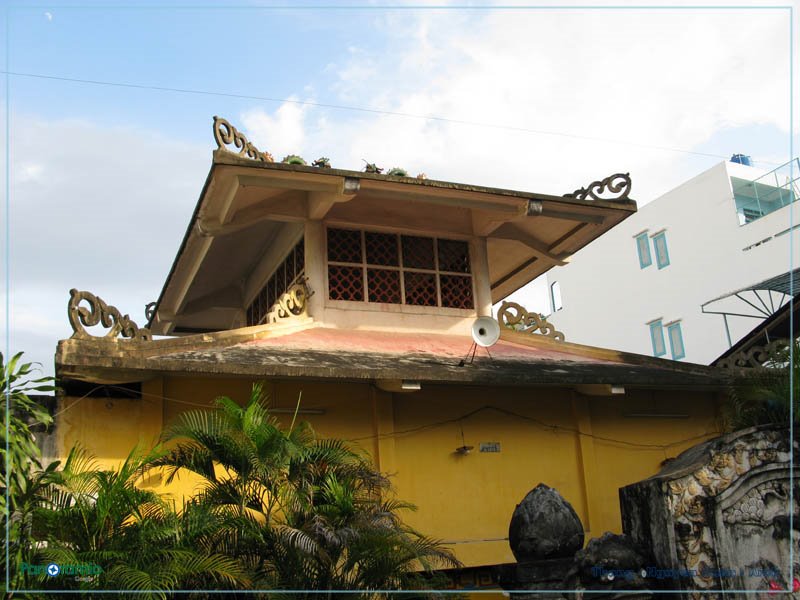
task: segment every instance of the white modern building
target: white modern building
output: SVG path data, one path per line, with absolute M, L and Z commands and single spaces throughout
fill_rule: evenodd
M 569 264 L 552 270 L 546 275 L 552 311 L 548 319 L 570 341 L 707 365 L 789 300 L 788 273 L 800 264 L 800 204 L 793 204 L 799 195 L 800 162 L 796 159 L 770 172 L 733 162 L 721 162 L 641 208 L 638 212 L 574 255 Z

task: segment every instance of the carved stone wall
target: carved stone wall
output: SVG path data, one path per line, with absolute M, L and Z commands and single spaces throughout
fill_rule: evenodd
M 620 496 L 624 531 L 637 542 L 651 548 L 658 568 L 672 574 L 670 588 L 684 590 L 691 597 L 710 597 L 708 592 L 725 591 L 725 597 L 735 596 L 748 597 L 744 591 L 796 590 L 800 555 L 797 532 L 791 536 L 789 530 L 789 513 L 794 514 L 794 529 L 800 527 L 797 503 L 798 487 L 795 481 L 794 504 L 790 503 L 789 487 L 792 481 L 789 466 L 792 451 L 787 429 L 767 426 L 742 430 L 704 443 L 687 450 L 654 477 L 621 489 Z M 794 565 L 790 565 L 790 543 L 793 543 Z M 799 448 L 795 441 L 793 451 L 797 461 Z

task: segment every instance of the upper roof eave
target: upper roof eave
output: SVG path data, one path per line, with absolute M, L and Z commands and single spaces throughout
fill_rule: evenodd
M 637 211 L 637 203 L 632 199 L 612 200 L 580 200 L 567 196 L 559 196 L 537 193 L 411 177 L 402 177 L 357 171 L 260 161 L 237 155 L 223 148 L 218 148 L 212 154 L 212 163 L 182 240 L 155 304 L 152 316 L 146 323 L 146 327 L 152 329 L 157 334 L 165 334 L 169 328 L 161 330 L 154 321 L 158 316 L 166 293 L 176 272 L 181 257 L 185 250 L 215 175 L 219 169 L 229 167 L 250 169 L 263 172 L 276 171 L 286 173 L 296 172 L 327 178 L 335 177 L 346 178 L 354 178 L 376 184 L 378 188 L 385 182 L 394 186 L 400 184 L 424 189 L 434 194 L 452 192 L 474 194 L 478 196 L 491 196 L 493 200 L 513 202 L 527 202 L 534 200 L 551 203 L 617 211 L 628 213 L 621 220 Z
M 631 199 L 617 200 L 579 200 L 571 197 L 467 184 L 425 178 L 405 177 L 331 168 L 320 168 L 311 166 L 259 161 L 239 156 L 223 149 L 216 149 L 213 154 L 212 173 L 216 165 L 237 166 L 265 170 L 307 173 L 325 176 L 350 177 L 368 181 L 397 183 L 428 188 L 432 190 L 450 190 L 529 200 L 544 200 L 587 207 L 604 208 L 635 212 L 637 208 L 636 201 Z

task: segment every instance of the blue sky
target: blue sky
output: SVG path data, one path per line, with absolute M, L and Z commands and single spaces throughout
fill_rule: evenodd
M 10 32 L 0 62 L 13 72 L 41 76 L 10 75 L 8 89 L 0 76 L 3 105 L 8 98 L 10 162 L 9 211 L 1 216 L 11 224 L 9 265 L 10 323 L 0 322 L 3 344 L 8 330 L 11 351 L 24 350 L 50 374 L 56 341 L 70 335 L 65 313 L 69 287 L 92 290 L 142 324 L 144 304 L 158 296 L 210 166 L 212 115 L 224 116 L 277 159 L 296 152 L 311 160 L 325 154 L 339 168 L 362 169 L 363 159 L 439 179 L 560 194 L 617 171 L 631 171 L 636 199 L 644 203 L 736 152 L 749 154 L 766 169 L 789 159 L 789 10 L 758 9 L 603 10 L 410 8 L 401 4 L 392 9 L 366 3 L 310 9 L 194 2 L 154 7 L 85 1 L 77 5 L 9 5 L 2 17 Z M 173 88 L 295 101 L 299 103 L 61 81 L 40 76 Z M 304 102 L 356 107 L 418 115 L 411 117 L 313 106 Z M 419 115 L 444 117 L 453 121 L 419 119 Z M 530 294 L 532 307 L 542 297 Z

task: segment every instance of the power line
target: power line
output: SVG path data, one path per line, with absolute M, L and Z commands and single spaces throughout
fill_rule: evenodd
M 104 86 L 156 91 L 263 101 L 338 110 L 374 114 L 471 126 L 574 139 L 631 146 L 706 157 L 727 159 L 727 156 L 656 145 L 552 131 L 515 126 L 452 118 L 434 115 L 427 115 L 354 106 L 318 102 L 288 98 L 278 98 L 256 95 L 172 87 L 133 83 L 86 79 L 5 70 L 0 73 L 20 77 Z
M 490 405 L 486 405 L 457 417 L 430 423 L 416 427 L 392 432 L 346 439 L 345 441 L 354 442 L 377 439 L 386 439 L 418 432 L 454 423 L 458 423 L 485 410 L 493 410 L 523 420 L 535 423 L 542 428 L 554 432 L 569 433 L 584 436 L 600 441 L 644 449 L 663 450 L 685 443 L 706 438 L 719 432 L 705 432 L 701 434 L 666 444 L 645 444 L 590 434 L 577 429 L 549 424 L 532 417 L 520 414 L 510 410 Z M 213 404 L 203 404 L 169 397 L 163 395 L 141 392 L 142 397 L 147 396 L 173 402 L 195 406 L 207 409 L 213 409 Z M 103 387 L 130 392 L 127 388 L 108 384 Z M 77 401 L 68 407 L 70 408 L 75 405 Z

